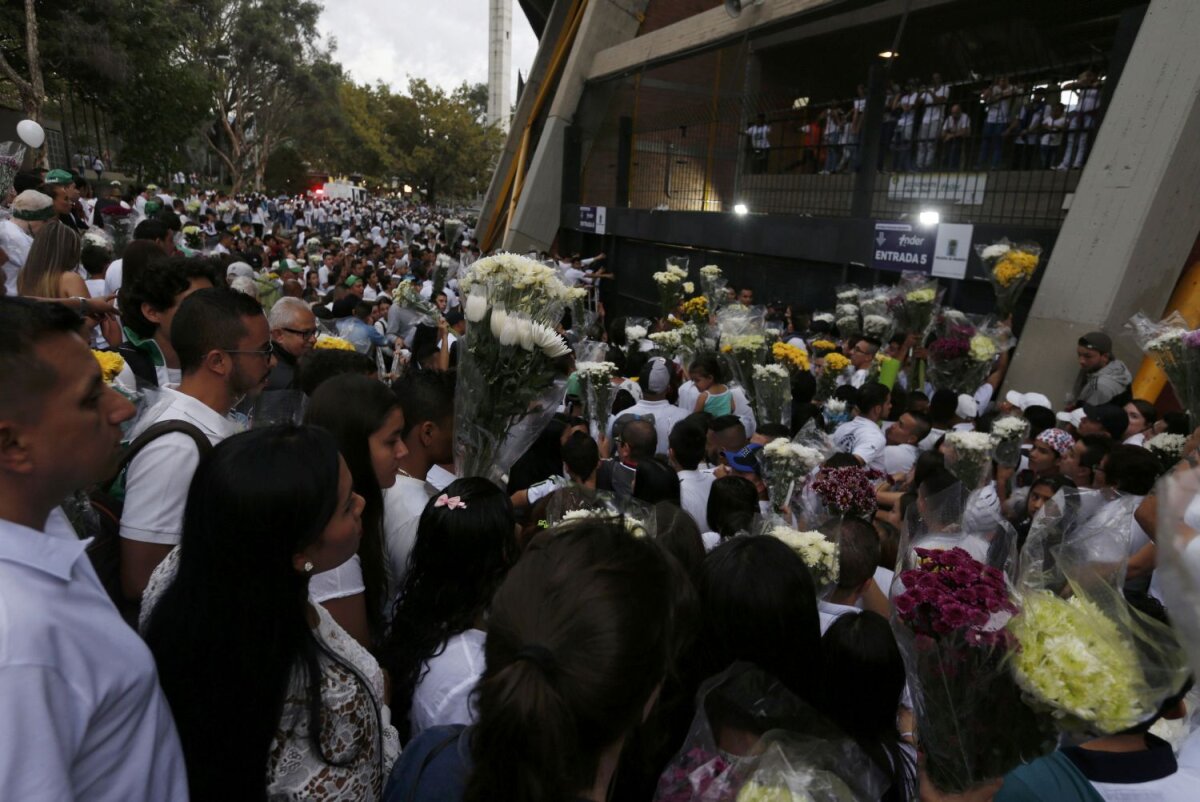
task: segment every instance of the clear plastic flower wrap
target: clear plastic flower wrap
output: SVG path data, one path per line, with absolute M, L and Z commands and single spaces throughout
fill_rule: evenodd
M 564 398 L 567 383 L 562 358 L 572 351 L 554 329 L 562 312 L 566 289 L 554 271 L 530 259 L 512 254 L 500 254 L 474 262 L 462 282 L 467 310 L 467 347 L 460 352 L 455 397 L 455 451 L 458 476 L 483 476 L 503 486 L 508 469 L 542 431 Z
M 1049 500 L 1035 519 L 1022 553 L 1017 588 L 1021 612 L 1007 627 L 1022 645 L 1013 662 L 1013 675 L 1031 706 L 1050 714 L 1061 731 L 1083 735 L 1108 734 L 1124 731 L 1155 716 L 1161 702 L 1182 687 L 1187 675 L 1186 657 L 1174 631 L 1130 606 L 1122 592 L 1128 562 L 1133 514 L 1139 499 L 1109 491 L 1063 489 Z
M 660 776 L 654 800 L 658 802 L 735 802 L 744 789 L 748 800 L 763 799 L 769 789 L 793 788 L 805 783 L 811 792 L 843 794 L 815 797 L 829 800 L 878 799 L 887 789 L 888 781 L 863 751 L 817 711 L 769 674 L 748 663 L 734 663 L 725 671 L 705 681 L 698 691 L 695 717 L 685 743 Z
M 878 285 L 873 287 L 859 290 L 857 302 L 862 315 L 880 315 L 894 317 L 890 305 L 891 300 L 895 288 L 884 285 Z
M 1021 446 L 1029 435 L 1030 429 L 1029 421 L 1019 415 L 1007 415 L 994 419 L 991 429 L 991 434 L 994 445 L 991 457 L 1000 465 L 1015 468 L 1020 464 L 1021 456 Z
M 951 431 L 945 435 L 945 465 L 967 489 L 978 489 L 991 478 L 991 465 L 993 445 L 993 438 L 985 433 L 973 431 Z
M 700 281 L 702 293 L 706 299 L 710 312 L 714 313 L 728 304 L 728 298 L 726 290 L 728 283 L 720 268 L 715 265 L 706 265 L 700 269 Z
M 393 292 L 393 302 L 418 314 L 420 322 L 426 325 L 435 326 L 440 318 L 441 313 L 433 302 L 422 297 L 420 293 L 420 287 L 415 281 L 401 281 Z M 478 304 L 482 297 L 476 293 L 476 309 L 466 309 L 467 314 L 478 314 Z
M 1160 480 L 1157 489 L 1157 535 L 1158 557 L 1156 572 L 1173 626 L 1189 654 L 1192 673 L 1200 675 L 1200 471 L 1192 466 L 1169 473 Z
M 0 144 L 0 202 L 4 201 L 9 190 L 13 189 L 13 179 L 20 170 L 24 159 L 25 147 L 18 143 L 7 141 Z
M 652 506 L 632 497 L 619 497 L 609 492 L 596 492 L 586 493 L 568 492 L 559 494 L 547 508 L 547 522 L 551 528 L 570 525 L 574 522 L 596 519 L 606 519 L 620 522 L 632 536 L 652 538 L 656 536 L 656 518 Z
M 647 340 L 652 323 L 646 318 L 630 316 L 625 319 L 625 330 L 624 328 L 626 354 L 630 355 L 642 347 L 642 342 Z
M 1141 350 L 1154 361 L 1167 377 L 1181 405 L 1190 414 L 1193 427 L 1200 418 L 1200 331 L 1189 331 L 1186 320 L 1177 312 L 1172 312 L 1168 317 L 1156 322 L 1140 313 L 1131 318 L 1127 327 L 1131 328 Z
M 778 364 L 755 364 L 752 369 L 755 407 L 759 424 L 778 423 L 790 428 L 792 415 L 791 373 L 785 366 Z
M 753 375 L 754 367 L 766 363 L 769 349 L 765 327 L 765 309 L 761 307 L 746 307 L 734 305 L 724 308 L 718 314 L 717 326 L 720 339 L 720 352 L 734 380 L 743 390 L 751 404 L 755 404 Z
M 897 285 L 890 304 L 893 312 L 904 332 L 924 336 L 933 320 L 944 291 L 935 279 L 923 273 L 906 271 Z
M 892 624 L 905 661 L 920 747 L 925 756 L 925 771 L 931 782 L 944 793 L 962 793 L 1054 749 L 1053 728 L 1021 702 L 1021 692 L 1009 671 L 1009 661 L 1018 647 L 1016 638 L 1004 628 L 1017 609 L 1011 596 L 1006 567 L 1012 565 L 1017 535 L 998 513 L 981 512 L 992 508 L 978 498 L 983 491 L 968 494 L 958 485 L 911 506 L 899 549 L 900 559 L 891 591 L 894 610 Z
M 841 378 L 850 371 L 851 365 L 850 359 L 838 352 L 830 352 L 821 357 L 820 371 L 817 375 L 817 385 L 814 398 L 817 403 L 826 402 L 832 398 L 840 383 Z
M 1182 458 L 1187 440 L 1186 436 L 1164 432 L 1154 436 L 1145 442 L 1145 448 L 1155 454 L 1165 468 L 1169 468 Z
M 688 279 L 688 266 L 690 261 L 688 257 L 667 257 L 665 270 L 652 273 L 652 278 L 658 290 L 661 311 L 663 319 L 673 313 L 683 299 L 684 293 L 684 284 Z
M 575 370 L 581 384 L 591 433 L 594 438 L 608 433 L 608 423 L 611 415 L 612 403 L 617 389 L 612 382 L 612 378 L 617 375 L 617 364 L 605 361 L 576 361 Z
M 832 452 L 831 444 L 820 444 L 812 437 L 801 432 L 794 441 L 783 437 L 777 438 L 768 443 L 758 453 L 768 491 L 768 496 L 773 509 L 784 509 L 788 507 L 795 493 L 806 485 L 815 470 Z M 811 421 L 806 426 L 806 431 L 814 427 Z
M 997 357 L 1015 344 L 1008 326 L 993 323 L 991 319 L 968 316 L 956 310 L 944 310 L 938 321 L 934 338 L 927 347 L 928 359 L 928 379 L 936 389 L 949 389 L 961 394 L 974 394 L 987 378 Z
M 1005 237 L 989 245 L 976 244 L 975 249 L 983 264 L 985 273 L 995 292 L 997 317 L 1004 320 L 1013 313 L 1023 291 L 1037 271 L 1042 251 L 1041 246 L 1035 243 L 1014 244 Z

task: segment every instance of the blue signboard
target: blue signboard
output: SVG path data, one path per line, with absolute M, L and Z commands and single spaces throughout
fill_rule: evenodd
M 875 228 L 872 266 L 876 269 L 895 271 L 914 271 L 928 274 L 932 270 L 934 257 L 937 229 L 933 227 L 918 226 L 906 223 L 888 222 L 876 222 Z

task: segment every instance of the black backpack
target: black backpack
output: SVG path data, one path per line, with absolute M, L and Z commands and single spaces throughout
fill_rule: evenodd
M 89 494 L 92 509 L 97 513 L 99 524 L 98 529 L 86 551 L 102 584 L 119 611 L 126 620 L 135 625 L 139 604 L 125 599 L 121 589 L 120 525 L 124 502 L 114 494 L 114 487 L 123 477 L 128 466 L 141 450 L 158 438 L 171 433 L 181 433 L 192 437 L 202 458 L 213 448 L 212 444 L 202 430 L 189 422 L 178 420 L 170 420 L 152 424 L 121 451 L 110 477 Z

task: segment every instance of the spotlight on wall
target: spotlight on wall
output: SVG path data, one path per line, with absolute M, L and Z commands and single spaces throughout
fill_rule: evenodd
M 743 203 L 736 203 L 733 208 L 734 213 L 738 215 L 745 215 L 749 213 L 749 210 L 747 205 Z
M 885 50 L 878 54 L 880 58 L 887 59 L 894 59 L 899 57 L 900 55 L 898 51 Z
M 938 225 L 940 221 L 940 216 L 939 212 L 932 210 L 922 210 L 919 214 L 919 221 L 921 225 L 929 227 Z

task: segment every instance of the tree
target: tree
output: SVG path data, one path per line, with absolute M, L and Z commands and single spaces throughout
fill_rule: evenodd
M 486 184 L 503 143 L 503 135 L 497 127 L 484 125 L 479 116 L 478 102 L 472 98 L 472 89 L 465 84 L 450 95 L 422 79 L 409 79 L 408 95 L 415 107 L 418 125 L 413 145 L 400 161 L 405 169 L 426 192 L 430 202 L 435 202 L 440 198 L 465 197 L 475 194 Z
M 269 193 L 294 195 L 302 193 L 307 187 L 308 183 L 307 166 L 294 146 L 289 144 L 276 148 L 268 159 L 264 175 L 265 187 Z
M 204 70 L 210 87 L 214 126 L 205 132 L 206 141 L 227 169 L 236 193 L 250 175 L 260 186 L 268 159 L 274 149 L 290 141 L 295 109 L 313 85 L 313 63 L 330 55 L 319 50 L 315 23 L 322 7 L 310 0 L 206 0 L 196 5 L 203 24 L 189 46 L 194 66 Z
M 38 122 L 42 121 L 42 109 L 46 96 L 39 41 L 39 24 L 34 0 L 24 0 L 24 53 L 26 77 L 19 73 L 4 53 L 4 49 L 0 47 L 0 72 L 16 87 L 25 115 Z M 46 148 L 42 146 L 40 158 L 41 166 L 48 166 Z

